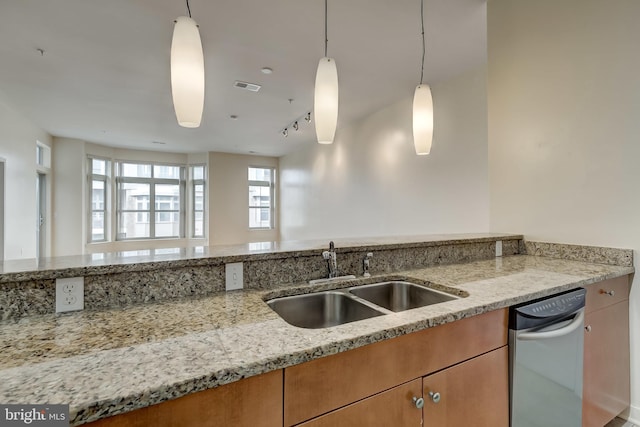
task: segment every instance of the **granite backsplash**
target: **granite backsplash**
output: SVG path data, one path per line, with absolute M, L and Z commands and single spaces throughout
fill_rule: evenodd
M 158 302 L 177 298 L 205 296 L 225 290 L 225 262 L 243 262 L 244 287 L 248 289 L 268 289 L 285 284 L 302 283 L 314 279 L 327 277 L 327 264 L 321 255 L 322 250 L 303 250 L 305 251 L 264 253 L 248 255 L 175 260 L 146 263 L 133 263 L 53 270 L 15 274 L 17 281 L 0 280 L 0 319 L 20 318 L 26 316 L 55 313 L 55 278 L 82 275 L 85 279 L 85 310 L 121 307 L 136 304 Z M 433 242 L 413 242 L 409 244 L 390 244 L 343 247 L 336 247 L 340 275 L 363 275 L 363 260 L 368 252 L 373 252 L 370 270 L 371 274 L 383 274 L 422 267 L 477 261 L 495 257 L 497 241 L 502 241 L 503 256 L 518 255 L 523 247 L 522 236 L 510 235 L 503 237 L 462 239 Z
M 229 253 L 227 248 L 222 256 L 215 249 L 202 257 L 148 262 L 144 261 L 89 265 L 0 274 L 0 320 L 55 313 L 55 278 L 83 276 L 85 280 L 85 310 L 94 310 L 165 301 L 178 298 L 207 296 L 225 290 L 225 262 L 243 262 L 244 288 L 249 289 L 269 289 L 283 285 L 300 283 L 327 277 L 327 263 L 321 255 L 322 249 L 306 249 L 242 254 Z M 391 242 L 359 244 L 355 243 L 336 248 L 340 275 L 353 274 L 360 278 L 363 274 L 363 260 L 368 252 L 373 252 L 370 269 L 371 274 L 377 275 L 433 266 L 485 260 L 496 256 L 496 241 L 502 241 L 502 256 L 525 254 L 585 262 L 624 266 L 633 266 L 633 250 L 539 242 L 524 241 L 521 235 L 489 235 L 484 236 L 418 241 L 405 243 Z

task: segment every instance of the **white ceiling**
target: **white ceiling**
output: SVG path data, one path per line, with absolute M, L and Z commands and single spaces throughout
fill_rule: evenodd
M 315 69 L 324 52 L 324 1 L 318 0 L 189 0 L 194 19 L 199 23 L 205 56 L 206 86 L 204 118 L 199 129 L 187 129 L 177 126 L 171 101 L 169 61 L 174 18 L 187 13 L 185 0 L 0 0 L 0 89 L 15 107 L 52 135 L 76 138 L 113 146 L 180 152 L 222 151 L 280 156 L 315 140 L 313 125 L 303 124 L 285 140 L 280 131 L 312 108 Z M 330 0 L 329 5 L 329 55 L 337 60 L 340 87 L 339 128 L 404 97 L 411 96 L 421 76 L 420 0 Z M 427 48 L 425 82 L 432 84 L 486 61 L 486 0 L 426 0 L 425 13 Z M 246 92 L 232 86 L 236 79 L 263 85 L 258 93 Z M 259 70 L 267 65 L 275 71 L 269 76 Z

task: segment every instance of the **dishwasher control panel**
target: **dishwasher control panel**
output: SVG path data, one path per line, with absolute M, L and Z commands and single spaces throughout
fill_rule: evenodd
M 525 303 L 512 308 L 510 321 L 513 329 L 520 329 L 534 326 L 541 321 L 547 321 L 553 318 L 558 318 L 571 315 L 585 306 L 586 290 L 582 288 L 577 289 L 530 302 Z

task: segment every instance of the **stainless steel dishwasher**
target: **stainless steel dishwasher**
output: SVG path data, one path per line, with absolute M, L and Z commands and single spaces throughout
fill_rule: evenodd
M 510 374 L 510 418 L 512 427 L 580 427 L 582 423 L 582 391 L 585 289 L 577 289 L 516 306 L 510 308 L 509 329 Z

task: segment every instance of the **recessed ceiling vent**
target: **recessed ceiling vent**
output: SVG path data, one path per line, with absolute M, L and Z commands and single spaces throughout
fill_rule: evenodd
M 258 92 L 260 90 L 261 86 L 256 84 L 245 82 L 239 81 L 235 81 L 234 83 L 234 87 L 254 92 Z

